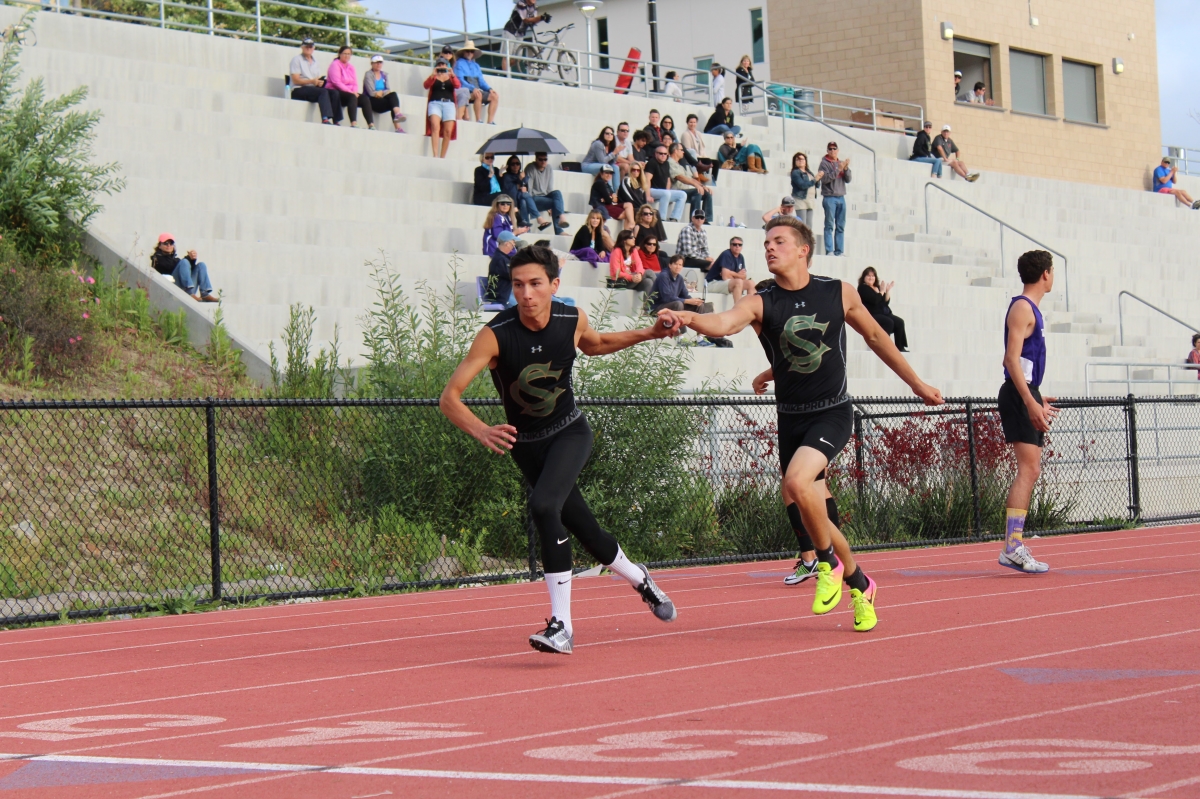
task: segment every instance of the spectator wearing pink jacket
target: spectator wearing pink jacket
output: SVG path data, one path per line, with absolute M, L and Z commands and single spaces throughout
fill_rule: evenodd
M 352 48 L 348 45 L 344 45 L 339 49 L 337 58 L 331 63 L 327 71 L 326 82 L 326 87 L 334 91 L 339 105 L 346 108 L 352 126 L 357 127 L 357 109 L 362 105 L 361 96 L 361 88 L 355 68 L 350 62 L 353 54 Z

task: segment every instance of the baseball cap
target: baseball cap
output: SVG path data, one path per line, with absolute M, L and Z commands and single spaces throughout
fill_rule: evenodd
M 956 70 L 954 73 L 955 78 L 956 77 L 963 77 L 963 73 L 960 71 Z
M 371 63 L 380 63 L 384 61 L 383 55 L 374 55 L 370 60 Z
M 505 230 L 501 232 L 497 237 L 498 243 L 512 242 L 516 241 L 516 236 L 510 231 Z
M 301 43 L 302 46 L 313 46 L 316 44 L 312 38 L 304 38 Z
M 951 131 L 951 126 L 948 124 L 944 124 L 946 125 L 943 125 L 941 130 L 944 132 L 949 131 Z
M 696 208 L 693 212 L 691 216 L 693 219 L 698 218 L 707 218 L 705 213 L 702 209 Z
M 923 127 L 926 128 L 932 128 L 934 123 L 930 120 L 926 120 Z
M 827 145 L 827 149 L 832 148 L 837 149 L 838 147 L 837 142 L 835 141 L 830 141 Z
M 435 66 L 449 66 L 449 62 L 446 58 L 440 57 L 435 61 Z
M 158 243 L 163 243 L 167 241 L 174 241 L 174 235 L 170 233 L 164 233 L 160 234 L 158 238 Z
M 605 172 L 611 173 L 614 172 L 613 168 L 610 164 L 605 164 L 601 166 L 600 170 L 602 173 Z
M 790 196 L 785 196 L 781 202 L 781 206 L 794 206 L 796 201 Z
M 1171 160 L 1169 157 L 1165 156 L 1162 159 L 1161 163 L 1167 164 L 1171 164 Z

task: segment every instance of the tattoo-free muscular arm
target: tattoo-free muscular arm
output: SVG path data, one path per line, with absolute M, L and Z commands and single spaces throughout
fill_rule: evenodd
M 659 311 L 659 319 L 672 319 L 677 326 L 682 325 L 688 327 L 700 335 L 715 337 L 723 337 L 733 335 L 751 325 L 760 323 L 762 318 L 762 299 L 758 294 L 742 299 L 729 310 L 715 314 L 700 314 L 692 312 L 663 310 Z
M 911 366 L 904 358 L 888 335 L 879 325 L 864 306 L 856 289 L 847 283 L 842 283 L 843 306 L 846 323 L 861 335 L 866 343 L 885 364 L 899 377 L 928 405 L 938 405 L 944 402 L 940 391 L 922 381 Z
M 585 312 L 580 308 L 575 340 L 577 348 L 584 354 L 589 356 L 610 354 L 643 342 L 672 335 L 674 330 L 665 328 L 658 322 L 649 327 L 633 330 L 601 333 L 592 328 Z
M 439 402 L 440 409 L 453 424 L 493 451 L 502 454 L 511 449 L 516 437 L 516 428 L 507 424 L 489 426 L 475 415 L 462 401 L 462 394 L 474 379 L 486 368 L 494 368 L 498 360 L 499 352 L 498 340 L 490 327 L 483 327 L 477 335 L 466 356 L 454 371 L 442 393 Z

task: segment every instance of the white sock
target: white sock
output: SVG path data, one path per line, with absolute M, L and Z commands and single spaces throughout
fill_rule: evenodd
M 573 580 L 571 571 L 556 573 L 545 573 L 545 581 L 550 596 L 552 616 L 562 622 L 568 634 L 572 634 L 573 630 L 571 616 L 571 587 Z
M 628 559 L 622 549 L 618 545 L 618 551 L 616 557 L 612 563 L 607 565 L 608 569 L 626 579 L 635 588 L 641 587 L 645 579 L 645 574 L 640 567 Z

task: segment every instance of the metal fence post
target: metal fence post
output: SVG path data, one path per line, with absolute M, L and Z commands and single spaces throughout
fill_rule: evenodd
M 526 485 L 526 507 L 528 558 L 529 579 L 531 582 L 537 580 L 537 562 L 536 541 L 538 534 L 530 508 L 531 505 L 530 500 L 532 490 L 532 486 Z
M 261 25 L 262 21 L 261 8 L 261 0 L 256 0 L 256 29 L 257 41 L 261 43 L 262 39 Z
M 160 0 L 160 27 L 165 29 L 165 0 Z
M 854 412 L 855 455 L 857 474 L 857 490 L 859 503 L 862 503 L 865 490 L 865 478 L 863 444 L 863 413 L 856 408 Z
M 973 404 L 971 400 L 967 400 L 965 409 L 966 417 L 968 450 L 973 509 L 973 525 L 975 538 L 981 540 L 983 536 L 981 514 L 981 504 L 975 443 Z
M 219 498 L 218 493 L 216 424 L 215 406 L 211 397 L 206 400 L 205 411 L 206 421 L 209 510 L 211 565 L 212 584 L 211 588 L 212 602 L 220 602 L 222 598 L 222 572 L 220 550 Z
M 345 18 L 345 30 L 346 42 L 345 42 L 347 46 L 351 45 L 351 35 L 350 18 L 349 13 L 346 13 Z
M 210 35 L 215 35 L 214 28 L 214 23 L 213 0 L 207 0 L 207 11 L 208 31 Z
M 1135 521 L 1141 516 L 1140 495 L 1140 485 L 1138 465 L 1136 414 L 1136 402 L 1133 394 L 1128 394 L 1125 405 L 1127 427 L 1128 453 L 1127 457 L 1128 465 L 1129 492 L 1130 503 L 1129 507 L 1131 520 Z

